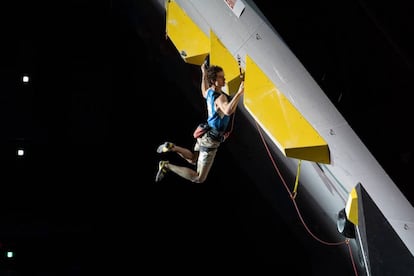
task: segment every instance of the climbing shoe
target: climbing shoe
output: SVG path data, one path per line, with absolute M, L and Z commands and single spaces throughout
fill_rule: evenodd
M 159 162 L 158 171 L 156 175 L 155 182 L 157 182 L 161 181 L 164 177 L 165 175 L 168 171 L 167 164 L 168 166 L 169 161 L 161 161 Z
M 163 153 L 168 152 L 174 147 L 174 144 L 170 142 L 166 142 L 162 144 L 157 148 L 157 152 L 159 153 Z

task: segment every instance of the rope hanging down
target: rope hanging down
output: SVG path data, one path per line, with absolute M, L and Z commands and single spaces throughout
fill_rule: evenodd
M 303 160 L 299 160 L 298 165 L 296 177 L 295 184 L 292 194 L 292 199 L 296 199 L 295 198 L 297 194 L 297 189 L 299 181 L 300 170 L 301 166 L 301 161 Z

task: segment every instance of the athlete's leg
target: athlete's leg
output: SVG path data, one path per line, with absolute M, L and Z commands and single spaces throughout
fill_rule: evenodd
M 167 169 L 171 171 L 184 178 L 193 182 L 196 182 L 198 178 L 198 173 L 194 170 L 190 168 L 182 166 L 180 166 L 169 163 L 166 167 L 167 167 Z
M 218 149 L 213 149 L 209 151 L 202 151 L 198 154 L 199 156 L 197 163 L 197 171 L 190 168 L 184 166 L 180 166 L 169 163 L 164 164 L 165 168 L 170 171 L 192 182 L 197 183 L 203 183 L 206 179 L 213 163 L 217 150 Z
M 186 148 L 180 146 L 174 145 L 170 150 L 170 151 L 175 152 L 189 163 L 191 164 L 195 164 L 196 161 L 198 156 L 198 152 L 193 152 Z
M 181 157 L 191 164 L 195 165 L 198 155 L 198 153 L 194 153 L 188 149 L 180 146 L 178 146 L 171 142 L 164 142 L 164 143 L 158 146 L 157 151 L 158 153 L 175 152 Z
M 206 180 L 210 170 L 212 166 L 216 155 L 217 149 L 211 149 L 208 151 L 200 151 L 199 156 L 197 163 L 197 179 L 194 179 L 193 182 L 202 183 Z

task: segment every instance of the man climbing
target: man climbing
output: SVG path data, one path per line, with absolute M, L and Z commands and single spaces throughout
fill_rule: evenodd
M 236 110 L 239 101 L 244 91 L 244 82 L 242 81 L 237 92 L 233 97 L 229 97 L 222 89 L 225 85 L 225 76 L 224 71 L 221 66 L 213 65 L 207 68 L 206 62 L 201 65 L 202 76 L 201 85 L 202 96 L 206 99 L 208 115 L 207 121 L 209 130 L 204 133 L 201 137 L 197 138 L 193 151 L 179 146 L 171 142 L 166 142 L 160 145 L 157 149 L 157 153 L 175 152 L 189 163 L 196 166 L 195 170 L 188 167 L 175 165 L 167 161 L 163 160 L 159 162 L 158 171 L 156 175 L 155 181 L 158 182 L 162 180 L 167 172 L 170 171 L 194 183 L 203 183 L 206 179 L 214 161 L 219 146 L 225 139 L 231 116 Z

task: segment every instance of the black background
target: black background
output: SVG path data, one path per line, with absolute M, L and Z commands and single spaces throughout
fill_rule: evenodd
M 353 275 L 349 260 L 338 259 L 338 252 L 317 243 L 298 227 L 294 233 L 278 217 L 244 172 L 238 168 L 238 156 L 231 155 L 225 147 L 221 148 L 208 181 L 201 185 L 195 185 L 170 174 L 161 183 L 153 183 L 160 157 L 155 151 L 159 144 L 168 140 L 192 147 L 192 131 L 203 117 L 201 95 L 190 99 L 183 97 L 182 89 L 191 89 L 198 95 L 200 72 L 198 67 L 183 63 L 164 33 L 163 16 L 147 1 L 72 1 L 65 3 L 27 3 L 20 1 L 0 9 L 3 47 L 1 54 L 1 150 L 2 166 L 0 243 L 2 252 L 10 248 L 17 252 L 14 260 L 3 260 L 2 272 L 17 275 L 85 275 L 113 271 L 119 275 L 125 270 L 133 274 L 146 270 L 151 274 L 178 273 L 188 274 L 253 272 L 257 275 L 285 271 L 290 275 Z M 402 4 L 395 2 L 392 8 L 376 6 L 354 2 L 336 6 L 320 1 L 300 9 L 298 3 L 284 4 L 276 17 L 264 1 L 256 1 L 304 64 L 366 142 L 402 190 L 410 195 L 408 168 L 412 166 L 412 149 L 407 132 L 411 116 L 406 98 L 412 90 L 408 82 L 412 69 L 409 42 L 405 40 L 412 32 Z M 373 28 L 367 10 L 375 14 L 386 27 Z M 27 149 L 26 158 L 15 158 L 15 149 L 20 146 Z M 22 73 L 29 73 L 33 80 L 25 86 L 19 81 Z M 392 133 L 382 131 L 386 126 L 399 130 Z

